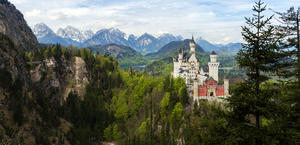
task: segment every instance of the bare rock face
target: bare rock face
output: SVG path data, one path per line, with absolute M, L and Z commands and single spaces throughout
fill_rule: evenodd
M 39 64 L 36 68 L 30 71 L 31 79 L 31 81 L 35 83 L 40 81 L 40 80 L 42 76 L 40 69 L 41 68 L 41 64 Z
M 58 99 L 62 101 L 66 100 L 70 92 L 72 92 L 80 96 L 82 99 L 85 94 L 85 89 L 89 82 L 88 79 L 88 74 L 85 61 L 79 57 L 74 57 L 69 60 L 67 60 L 62 57 L 58 61 L 53 57 L 49 57 L 51 58 L 46 59 L 39 64 L 35 67 L 30 70 L 30 77 L 35 86 L 43 88 L 45 96 L 54 96 L 58 98 Z
M 16 45 L 21 47 L 22 48 L 30 49 L 35 47 L 38 43 L 38 42 L 35 36 L 30 28 L 24 19 L 23 15 L 20 11 L 15 8 L 15 6 L 6 0 L 0 0 L 0 33 L 2 33 L 10 37 Z
M 65 101 L 67 98 L 69 93 L 71 92 L 75 93 L 81 97 L 82 100 L 86 92 L 85 93 L 85 89 L 89 82 L 88 80 L 87 73 L 86 64 L 82 58 L 78 57 L 73 57 L 72 60 L 72 64 L 70 68 L 69 69 L 71 73 L 70 77 L 68 79 L 69 83 L 62 95 Z
M 74 57 L 73 69 L 74 71 L 74 86 L 73 90 L 80 96 L 83 96 L 85 93 L 85 88 L 89 82 L 87 76 L 86 64 L 85 63 L 83 59 L 79 57 Z

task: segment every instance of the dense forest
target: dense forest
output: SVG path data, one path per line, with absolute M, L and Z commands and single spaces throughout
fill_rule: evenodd
M 284 12 L 274 12 L 281 20 L 283 25 L 274 25 L 270 22 L 274 16 L 268 17 L 264 15 L 267 8 L 263 2 L 259 1 L 253 5 L 253 17 L 245 18 L 247 24 L 242 27 L 242 35 L 246 43 L 237 55 L 236 62 L 228 58 L 221 58 L 221 60 L 240 68 L 229 72 L 220 71 L 225 77 L 230 78 L 234 81 L 235 76 L 245 72 L 245 78 L 232 85 L 230 89 L 231 96 L 227 98 L 222 102 L 210 102 L 203 100 L 193 103 L 187 92 L 187 88 L 182 78 L 174 78 L 168 74 L 172 67 L 169 63 L 171 58 L 165 58 L 161 62 L 165 68 L 154 68 L 162 71 L 155 74 L 132 69 L 120 69 L 120 63 L 110 56 L 94 53 L 87 48 L 65 47 L 58 44 L 51 46 L 40 46 L 36 49 L 19 49 L 8 36 L 0 33 L 0 144 L 39 144 L 43 145 L 58 144 L 87 145 L 111 143 L 129 145 L 174 145 L 197 145 L 201 144 L 252 145 L 281 145 L 288 144 L 295 145 L 300 143 L 300 64 L 299 9 L 292 8 Z M 68 94 L 63 98 L 64 90 L 70 90 Z M 200 59 L 208 61 L 206 56 Z M 229 73 L 233 75 L 225 76 Z M 78 81 L 78 76 L 82 77 Z M 83 87 L 85 91 L 80 91 Z

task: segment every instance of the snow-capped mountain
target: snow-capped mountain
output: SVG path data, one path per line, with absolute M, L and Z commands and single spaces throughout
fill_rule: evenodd
M 34 25 L 32 29 L 37 38 L 40 43 L 48 44 L 52 44 L 61 43 L 59 44 L 67 46 L 72 45 L 79 46 L 80 44 L 78 42 L 74 41 L 71 39 L 63 38 L 55 34 L 52 29 L 47 26 L 47 25 L 43 23 L 39 23 L 39 24 Z
M 128 46 L 133 48 L 137 51 L 143 54 L 151 53 L 158 51 L 162 47 L 172 41 L 177 41 L 184 39 L 180 36 L 175 36 L 171 34 L 164 34 L 159 37 L 154 37 L 153 35 L 146 33 L 138 37 L 132 34 L 128 35 L 116 28 L 104 29 L 99 30 L 95 34 L 91 31 L 81 31 L 71 26 L 66 26 L 68 27 L 58 29 L 57 33 L 55 33 L 45 24 L 41 23 L 33 26 L 34 33 L 37 37 L 40 43 L 54 44 L 59 43 L 63 45 L 74 45 L 80 47 L 86 47 L 96 45 L 100 45 L 115 44 Z
M 94 34 L 94 32 L 90 30 L 89 30 L 82 32 L 82 33 L 85 39 L 86 40 L 90 39 Z
M 126 34 L 118 29 L 114 28 L 109 28 L 111 29 L 102 29 L 96 32 L 96 34 L 94 36 L 87 40 L 83 43 L 83 46 L 87 46 L 100 45 L 113 44 L 111 43 L 122 45 L 129 46 L 128 42 L 125 38 Z
M 38 39 L 42 38 L 48 35 L 55 35 L 55 34 L 47 25 L 43 23 L 41 23 L 34 25 L 33 30 L 33 31 L 35 35 Z
M 162 42 L 168 43 L 172 41 L 178 41 L 183 40 L 183 37 L 181 36 L 175 36 L 171 34 L 165 33 L 166 34 L 162 34 L 162 35 L 158 37 L 158 40 Z
M 128 46 L 143 54 L 153 53 L 156 52 L 167 44 L 173 41 L 182 41 L 184 37 L 180 36 L 176 36 L 167 33 L 160 36 L 156 37 L 148 33 L 145 33 L 138 37 L 132 34 L 128 35 L 120 30 L 116 28 L 102 29 L 96 32 L 95 34 L 91 31 L 81 31 L 71 26 L 68 26 L 64 28 L 60 28 L 55 34 L 45 23 L 41 23 L 33 26 L 33 31 L 37 38 L 40 43 L 53 44 L 59 43 L 66 46 L 70 45 L 74 45 L 80 47 L 87 47 L 97 45 L 101 45 L 114 44 Z M 241 47 L 241 43 L 230 43 L 226 45 L 219 45 L 211 43 L 200 37 L 196 41 L 204 50 L 208 52 L 215 51 L 221 54 L 235 54 Z
M 80 43 L 82 43 L 93 36 L 93 32 L 91 31 L 81 31 L 71 26 L 68 26 L 64 28 L 59 28 L 56 34 L 61 37 L 64 38 L 71 39 Z

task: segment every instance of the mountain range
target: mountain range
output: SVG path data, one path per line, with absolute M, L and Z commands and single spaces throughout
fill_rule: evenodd
M 225 56 L 231 55 L 235 55 L 241 48 L 242 50 L 242 43 L 229 43 L 225 45 L 223 44 L 213 44 L 204 39 L 200 37 L 196 39 L 196 43 L 200 45 L 204 50 L 204 51 L 209 52 L 210 52 L 214 51 L 218 53 L 218 55 Z
M 66 28 L 59 28 L 56 33 L 49 27 L 45 23 L 40 23 L 33 26 L 33 31 L 37 38 L 40 43 L 50 44 L 54 44 L 59 43 L 66 46 L 73 45 L 80 47 L 87 47 L 95 45 L 100 45 L 115 44 L 128 46 L 143 54 L 151 53 L 158 51 L 162 47 L 172 41 L 178 41 L 184 39 L 180 36 L 175 36 L 171 34 L 164 34 L 158 37 L 154 37 L 152 34 L 145 33 L 139 37 L 132 34 L 128 35 L 116 28 L 102 29 L 96 32 L 95 34 L 91 31 L 81 31 L 71 26 L 67 26 Z
M 173 41 L 179 41 L 183 40 L 183 36 L 176 36 L 167 33 L 160 36 L 156 37 L 148 33 L 145 33 L 138 37 L 132 34 L 128 35 L 116 28 L 102 29 L 98 31 L 94 34 L 91 30 L 85 31 L 81 31 L 78 29 L 71 26 L 68 26 L 64 28 L 59 28 L 56 33 L 49 27 L 45 23 L 40 23 L 33 26 L 33 31 L 37 38 L 40 43 L 50 44 L 54 44 L 59 43 L 66 46 L 73 45 L 79 47 L 87 47 L 97 45 L 102 45 L 113 44 L 122 45 L 130 47 L 134 49 L 138 52 L 144 55 L 157 52 L 162 48 L 169 43 Z M 201 37 L 196 39 L 196 43 L 202 47 L 204 51 L 209 52 L 216 51 L 218 54 L 226 56 L 227 55 L 233 55 L 237 53 L 242 47 L 241 43 L 230 43 L 225 45 L 219 44 L 215 44 L 211 43 Z

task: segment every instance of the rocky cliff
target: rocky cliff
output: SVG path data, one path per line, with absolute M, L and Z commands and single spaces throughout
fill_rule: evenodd
M 40 61 L 28 61 L 25 54 L 30 52 L 19 52 L 17 47 L 16 47 L 11 39 L 5 35 L 0 34 L 0 117 L 0 143 L 9 144 L 41 144 L 38 138 L 39 134 L 43 132 L 41 125 L 49 120 L 44 120 L 45 116 L 42 115 L 44 111 L 56 111 L 54 110 L 44 110 L 45 106 L 40 105 L 53 106 L 61 106 L 67 98 L 70 92 L 80 95 L 82 99 L 85 94 L 85 89 L 89 82 L 88 73 L 85 62 L 82 58 L 75 56 L 68 58 L 62 57 L 50 57 L 43 59 Z M 69 144 L 65 138 L 67 133 L 70 128 L 70 123 L 63 119 L 59 119 L 61 127 L 65 128 L 64 131 L 60 131 L 56 130 L 65 141 L 64 144 Z M 58 136 L 54 136 L 51 138 L 58 141 Z M 16 120 L 22 121 L 22 123 L 16 122 Z M 22 114 L 17 113 L 21 110 Z
M 70 144 L 67 138 L 69 132 L 72 124 L 64 119 L 59 117 L 59 113 L 57 109 L 62 107 L 70 92 L 77 94 L 84 100 L 85 89 L 89 82 L 89 79 L 85 61 L 80 57 L 72 55 L 66 58 L 64 55 L 48 56 L 40 55 L 40 58 L 32 60 L 34 54 L 46 49 L 51 55 L 50 48 L 41 48 L 31 30 L 26 23 L 21 13 L 10 3 L 6 0 L 0 0 L 0 144 L 50 144 L 49 141 L 53 144 Z M 46 138 L 44 132 L 48 132 Z M 58 48 L 57 51 L 62 52 Z

